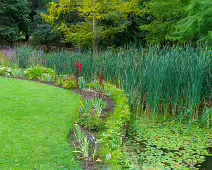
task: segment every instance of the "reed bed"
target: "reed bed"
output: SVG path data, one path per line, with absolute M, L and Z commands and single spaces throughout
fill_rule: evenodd
M 19 66 L 24 68 L 38 64 L 53 68 L 60 74 L 75 74 L 74 62 L 80 61 L 83 65 L 83 71 L 82 76 L 87 80 L 98 79 L 101 72 L 105 80 L 114 84 L 123 89 L 128 94 L 130 107 L 135 111 L 135 116 L 139 114 L 145 114 L 156 121 L 163 116 L 164 120 L 171 116 L 179 118 L 179 120 L 188 120 L 191 122 L 200 118 L 205 117 L 204 113 L 209 113 L 204 110 L 211 110 L 212 92 L 212 51 L 208 49 L 195 49 L 186 45 L 185 47 L 164 47 L 163 49 L 155 47 L 141 48 L 136 48 L 130 47 L 126 49 L 119 48 L 113 49 L 112 48 L 101 52 L 98 58 L 93 58 L 93 55 L 91 51 L 87 51 L 80 53 L 69 51 L 54 52 L 46 54 L 41 50 L 36 50 L 26 47 L 20 47 L 16 49 Z M 208 115 L 209 121 L 211 121 L 211 116 Z

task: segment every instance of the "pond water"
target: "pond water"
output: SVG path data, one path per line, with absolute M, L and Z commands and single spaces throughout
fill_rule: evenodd
M 212 156 L 207 156 L 205 161 L 201 164 L 198 166 L 200 166 L 199 169 L 202 170 L 212 170 Z M 210 148 L 209 149 L 209 153 L 211 153 L 212 155 L 212 147 Z

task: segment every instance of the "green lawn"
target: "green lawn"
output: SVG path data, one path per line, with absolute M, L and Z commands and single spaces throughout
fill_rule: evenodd
M 52 169 L 81 169 L 79 164 L 76 160 L 68 142 L 68 135 L 73 125 L 73 121 L 78 117 L 76 112 L 80 106 L 80 99 L 77 95 L 70 91 L 55 87 L 34 82 L 6 78 L 0 77 L 0 170 L 18 169 L 22 170 L 35 169 L 45 170 Z

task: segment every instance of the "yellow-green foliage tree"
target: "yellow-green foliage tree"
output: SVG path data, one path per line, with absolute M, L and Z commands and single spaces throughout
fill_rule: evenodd
M 79 46 L 92 45 L 93 42 L 94 55 L 98 57 L 98 41 L 106 37 L 111 36 L 127 27 L 128 23 L 129 15 L 134 14 L 138 14 L 139 10 L 137 6 L 138 4 L 138 0 L 127 0 L 129 1 L 123 0 L 60 0 L 58 4 L 53 2 L 49 4 L 48 10 L 48 14 L 43 15 L 43 18 L 48 22 L 53 25 L 55 30 L 59 30 L 65 36 L 65 40 Z M 72 22 L 66 22 L 62 19 L 67 15 L 72 16 Z M 73 19 L 78 17 L 77 21 Z

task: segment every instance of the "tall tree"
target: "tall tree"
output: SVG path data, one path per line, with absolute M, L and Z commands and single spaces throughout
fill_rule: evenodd
M 201 43 L 206 44 L 212 46 L 212 1 L 210 0 L 191 0 L 189 4 L 186 9 L 185 16 L 183 19 L 178 22 L 176 26 L 176 30 L 174 33 L 175 38 L 180 42 L 196 43 Z
M 29 19 L 30 7 L 30 3 L 26 0 L 1 0 L 0 5 L 0 40 L 3 41 L 7 40 L 7 41 L 11 42 L 11 43 L 20 38 L 20 33 L 27 33 L 29 25 L 30 20 Z
M 34 17 L 32 25 L 33 30 L 32 31 L 32 44 L 36 46 L 43 45 L 45 46 L 45 51 L 48 52 L 50 51 L 51 46 L 55 45 L 56 46 L 60 45 L 61 43 L 61 38 L 58 32 L 57 31 L 53 32 L 53 27 L 48 23 L 42 20 L 40 13 L 45 13 L 48 11 L 44 10 L 37 10 L 36 13 L 37 13 Z
M 65 35 L 66 41 L 70 41 L 77 45 L 83 46 L 84 45 L 91 45 L 90 42 L 94 42 L 93 43 L 94 56 L 98 56 L 98 41 L 106 37 L 111 36 L 127 27 L 128 23 L 127 20 L 129 15 L 133 13 L 138 13 L 139 11 L 137 7 L 138 0 L 131 0 L 127 1 L 121 0 L 117 1 L 117 0 L 62 0 L 58 3 L 52 2 L 50 7 L 48 8 L 49 14 L 47 15 L 43 15 L 44 19 L 48 22 L 55 25 L 55 29 L 61 31 Z M 65 22 L 59 18 L 62 16 L 66 15 L 70 14 L 73 16 L 73 21 L 69 23 Z M 109 21 L 110 25 L 105 24 Z M 76 21 L 74 18 L 80 18 Z
M 143 25 L 139 28 L 148 32 L 148 34 L 146 38 L 149 43 L 152 44 L 162 44 L 168 41 L 173 41 L 173 32 L 175 31 L 175 27 L 179 20 L 183 19 L 186 8 L 189 2 L 189 0 L 150 0 L 152 1 L 147 1 L 145 4 L 146 7 L 143 9 L 142 13 L 148 17 L 147 19 L 153 20 L 148 24 Z

